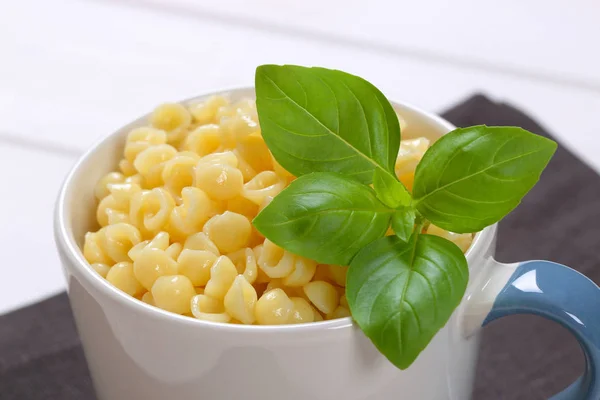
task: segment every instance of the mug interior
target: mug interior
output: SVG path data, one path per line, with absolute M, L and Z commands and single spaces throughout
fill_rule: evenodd
M 128 132 L 134 128 L 146 125 L 150 114 L 146 114 L 102 139 L 94 145 L 79 159 L 66 178 L 57 200 L 55 218 L 55 230 L 57 243 L 65 252 L 70 262 L 69 268 L 75 269 L 79 277 L 109 296 L 117 298 L 124 306 L 139 307 L 141 311 L 161 314 L 167 318 L 184 322 L 225 327 L 231 329 L 285 330 L 320 326 L 326 328 L 339 328 L 353 325 L 350 317 L 333 320 L 294 325 L 266 326 L 227 324 L 203 321 L 171 313 L 149 305 L 122 292 L 114 287 L 90 268 L 81 251 L 85 233 L 97 230 L 98 226 L 95 215 L 97 201 L 94 194 L 96 183 L 106 174 L 117 169 L 118 162 L 120 161 Z M 455 128 L 451 123 L 437 116 L 405 103 L 391 102 L 394 108 L 406 122 L 408 127 L 402 134 L 403 138 L 425 137 L 434 141 Z M 218 91 L 182 101 L 182 105 L 201 101 L 213 95 L 225 95 L 233 101 L 255 97 L 254 87 Z M 491 240 L 495 226 L 491 226 L 476 234 L 471 246 L 466 254 L 467 260 L 471 261 L 484 251 L 487 243 Z

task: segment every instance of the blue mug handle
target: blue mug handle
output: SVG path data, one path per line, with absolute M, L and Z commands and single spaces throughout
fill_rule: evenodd
M 578 340 L 585 355 L 586 364 L 584 375 L 562 392 L 552 397 L 551 400 L 600 400 L 600 288 L 587 277 L 568 267 L 557 263 L 546 261 L 529 261 L 512 264 L 502 264 L 490 259 L 480 278 L 474 283 L 475 289 L 470 290 L 467 295 L 467 304 L 464 316 L 466 335 L 473 333 L 480 327 L 473 326 L 478 323 L 482 327 L 499 318 L 510 315 L 523 314 L 535 314 L 557 322 L 569 330 Z

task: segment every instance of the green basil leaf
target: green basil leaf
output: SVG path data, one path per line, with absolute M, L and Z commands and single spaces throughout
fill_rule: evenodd
M 352 316 L 363 331 L 389 360 L 400 369 L 407 369 L 435 335 L 447 322 L 454 310 L 459 304 L 466 290 L 468 279 L 468 266 L 464 255 L 457 246 L 445 239 L 431 235 L 414 234 L 408 244 L 393 235 L 374 241 L 359 252 L 348 268 L 346 293 Z
M 293 253 L 316 260 L 321 263 L 348 265 L 355 254 L 367 244 L 385 235 L 393 211 L 380 202 L 371 188 L 340 174 L 328 173 L 314 173 L 299 177 L 273 199 L 271 203 L 259 213 L 253 222 L 254 226 L 267 238 L 281 247 Z
M 403 242 L 407 242 L 411 236 L 414 229 L 416 214 L 414 208 L 410 207 L 403 207 L 395 212 L 392 217 L 391 225 L 397 237 L 403 241 Z
M 378 197 L 382 202 L 390 207 L 395 208 L 402 206 L 408 206 L 411 202 L 412 198 L 410 194 L 403 184 L 392 175 L 385 173 L 378 169 L 374 170 L 373 183 L 373 187 Z
M 392 175 L 400 141 L 400 130 L 397 115 L 384 95 L 371 84 L 363 79 L 341 71 L 288 65 L 264 65 L 257 68 L 255 77 L 256 103 L 263 138 L 277 161 L 287 170 L 296 176 L 314 172 L 335 172 L 350 176 L 364 183 L 371 184 L 374 168 Z
M 517 127 L 489 127 L 482 125 L 467 128 L 457 129 L 444 136 L 430 147 L 416 168 L 413 190 L 414 203 L 423 216 L 439 227 L 457 233 L 476 232 L 500 220 L 518 205 L 527 192 L 534 186 L 558 146 L 555 142 Z

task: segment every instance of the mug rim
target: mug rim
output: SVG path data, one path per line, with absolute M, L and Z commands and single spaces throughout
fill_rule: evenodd
M 145 114 L 105 135 L 91 145 L 70 169 L 61 187 L 55 204 L 54 221 L 54 229 L 56 245 L 67 257 L 68 264 L 65 260 L 61 260 L 64 268 L 76 271 L 78 277 L 84 280 L 102 294 L 118 302 L 121 306 L 130 308 L 134 311 L 140 312 L 152 318 L 163 320 L 167 323 L 178 323 L 201 329 L 213 329 L 221 331 L 256 333 L 266 332 L 271 333 L 324 331 L 351 328 L 355 325 L 351 317 L 347 317 L 331 320 L 297 324 L 275 325 L 252 325 L 236 324 L 208 321 L 198 319 L 173 313 L 148 304 L 129 295 L 118 289 L 94 271 L 83 255 L 82 249 L 76 243 L 68 218 L 70 214 L 66 199 L 75 188 L 74 182 L 78 172 L 104 143 L 148 119 L 151 113 Z M 476 233 L 470 247 L 464 255 L 469 263 L 485 250 L 483 246 L 491 241 L 496 229 L 496 223 Z M 451 131 L 456 127 L 442 117 L 406 102 L 388 100 L 394 108 L 399 106 L 422 116 Z M 187 104 L 204 99 L 210 96 L 254 91 L 254 86 L 237 86 L 208 92 L 179 101 L 176 103 Z

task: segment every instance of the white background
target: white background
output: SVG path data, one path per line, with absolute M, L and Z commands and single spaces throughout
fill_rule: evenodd
M 196 0 L 1 0 L 0 5 L 0 169 L 2 176 L 0 239 L 1 247 L 0 314 L 65 289 L 52 237 L 52 211 L 54 199 L 62 179 L 79 154 L 94 141 L 164 101 L 182 99 L 219 87 L 252 84 L 254 68 L 261 63 L 290 63 L 333 67 L 358 74 L 373 82 L 391 98 L 406 101 L 431 110 L 442 110 L 479 91 L 495 100 L 508 101 L 529 113 L 596 169 L 600 170 L 600 131 L 597 120 L 600 115 L 600 3 L 596 0 L 515 0 L 493 1 L 465 0 L 408 1 L 392 0 L 303 0 L 222 0 L 207 2 Z

